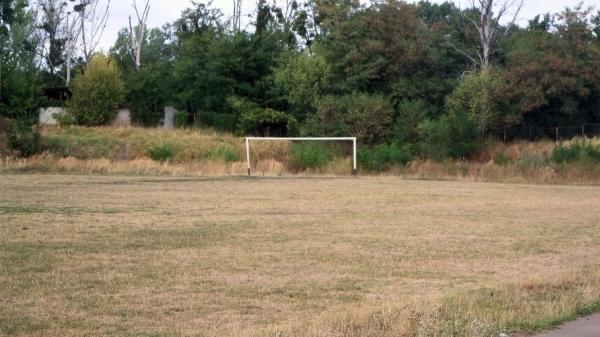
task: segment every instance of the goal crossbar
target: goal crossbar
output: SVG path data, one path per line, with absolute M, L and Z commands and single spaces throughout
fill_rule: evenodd
M 353 163 L 352 174 L 355 175 L 357 171 L 357 137 L 245 137 L 246 145 L 246 157 L 248 177 L 251 175 L 250 146 L 250 141 L 352 141 L 353 145 Z

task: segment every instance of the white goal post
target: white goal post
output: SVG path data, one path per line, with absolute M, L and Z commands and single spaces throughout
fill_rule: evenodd
M 251 141 L 352 141 L 353 145 L 353 158 L 352 175 L 356 175 L 357 171 L 357 137 L 246 137 L 246 156 L 247 168 L 248 176 L 251 176 L 250 144 Z

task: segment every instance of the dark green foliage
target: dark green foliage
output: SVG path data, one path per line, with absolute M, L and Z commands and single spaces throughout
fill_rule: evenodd
M 293 144 L 293 145 L 290 151 L 290 162 L 291 168 L 300 170 L 308 168 L 313 169 L 321 168 L 327 165 L 332 160 L 333 156 L 332 152 L 327 148 L 321 144 L 307 143 L 302 143 L 300 144 Z
M 429 116 L 434 115 L 431 105 L 424 101 L 419 99 L 414 100 L 403 100 L 398 102 L 394 119 L 392 125 L 389 138 L 395 142 L 404 143 L 415 143 L 418 138 L 417 127 Z
M 202 126 L 207 127 L 211 127 L 221 131 L 234 132 L 237 130 L 237 125 L 239 119 L 237 115 L 211 112 L 199 112 L 197 115 L 198 119 Z
M 207 158 L 211 160 L 221 160 L 227 162 L 232 162 L 239 161 L 240 157 L 239 153 L 230 148 L 226 147 L 219 147 L 217 148 L 211 149 L 207 154 Z
M 410 145 L 401 145 L 394 143 L 390 144 L 384 144 L 369 148 L 360 148 L 357 154 L 358 159 L 361 169 L 368 171 L 383 171 L 395 165 L 406 165 L 413 160 L 412 150 Z
M 493 162 L 497 165 L 505 165 L 509 164 L 511 160 L 510 159 L 508 156 L 503 153 L 499 152 L 500 153 L 495 153 L 493 156 Z
M 178 128 L 184 128 L 188 126 L 189 124 L 189 113 L 185 111 L 182 111 L 178 110 L 175 115 L 175 126 Z
M 156 126 L 163 115 L 165 106 L 174 104 L 173 78 L 172 74 L 173 46 L 169 41 L 171 34 L 168 28 L 159 29 L 155 28 L 148 31 L 141 56 L 142 64 L 140 68 L 136 70 L 132 56 L 132 51 L 129 45 L 129 33 L 127 29 L 120 30 L 116 43 L 110 50 L 111 57 L 115 59 L 123 73 L 125 85 L 127 106 L 132 111 L 132 118 L 135 123 L 147 126 Z
M 8 138 L 9 147 L 21 157 L 28 157 L 39 153 L 41 148 L 40 145 L 40 134 L 36 125 L 30 120 L 22 119 L 17 120 L 9 127 Z
M 566 163 L 576 162 L 585 163 L 600 163 L 600 146 L 594 144 L 590 142 L 582 141 L 578 141 L 566 146 L 561 144 L 555 148 L 552 154 L 552 161 L 563 164 Z
M 148 155 L 152 160 L 164 162 L 172 159 L 174 154 L 173 153 L 172 147 L 168 144 L 164 143 L 166 144 L 152 146 L 148 150 Z
M 478 149 L 477 140 L 477 129 L 473 122 L 469 119 L 465 113 L 451 116 L 444 115 L 437 120 L 427 120 L 419 125 L 419 136 L 420 140 L 419 144 L 420 152 L 430 158 L 437 160 L 443 160 L 449 158 L 464 159 L 469 157 L 475 153 Z
M 298 128 L 298 124 L 295 118 L 284 112 L 278 111 L 268 108 L 267 109 L 255 108 L 243 113 L 240 120 L 240 128 L 245 135 L 254 136 L 266 136 L 279 137 L 292 136 L 296 134 Z
M 307 128 L 310 134 L 321 136 L 355 136 L 363 143 L 372 144 L 384 141 L 387 137 L 390 131 L 390 124 L 392 120 L 393 109 L 387 99 L 380 95 L 373 95 L 362 93 L 353 93 L 353 94 L 341 96 L 327 96 L 322 98 L 317 104 L 317 110 L 313 115 L 309 117 Z

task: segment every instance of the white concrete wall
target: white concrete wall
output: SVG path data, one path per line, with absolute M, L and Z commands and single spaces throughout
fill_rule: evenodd
M 58 107 L 49 107 L 47 108 L 40 108 L 39 111 L 39 124 L 46 125 L 57 125 L 58 123 L 56 119 L 55 120 L 54 115 L 61 115 L 65 114 L 66 110 L 64 108 Z
M 176 109 L 173 107 L 167 106 L 166 108 L 165 106 L 164 126 L 165 129 L 173 129 L 175 126 L 175 119 Z

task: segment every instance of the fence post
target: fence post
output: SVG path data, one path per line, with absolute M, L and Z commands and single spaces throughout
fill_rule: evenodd
M 556 139 L 556 143 L 560 142 L 559 141 L 559 127 L 556 127 L 555 129 Z
M 582 124 L 582 138 L 584 139 L 586 138 L 585 133 L 585 124 Z
M 507 128 L 505 125 L 504 130 L 504 143 L 508 142 L 507 141 Z

